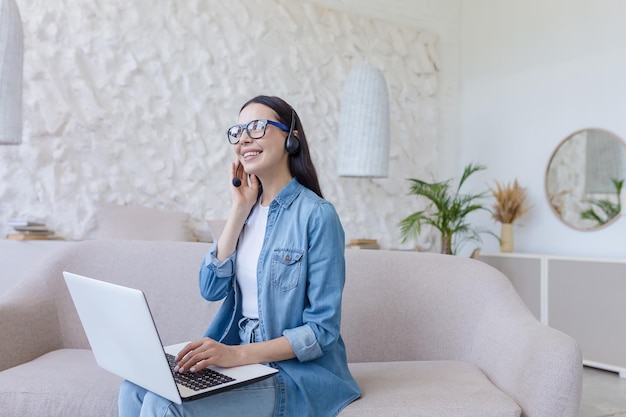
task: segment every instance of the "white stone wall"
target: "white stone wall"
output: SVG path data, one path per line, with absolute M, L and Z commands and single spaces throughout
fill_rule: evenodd
M 414 197 L 406 196 L 409 177 L 428 177 L 438 169 L 438 98 L 440 64 L 438 36 L 409 27 L 331 10 L 319 6 L 287 0 L 254 0 L 122 1 L 18 0 L 25 31 L 24 106 L 24 144 L 16 147 L 0 147 L 0 227 L 9 217 L 41 219 L 67 239 L 92 238 L 96 227 L 96 206 L 101 203 L 127 204 L 188 212 L 193 230 L 206 230 L 206 219 L 225 217 L 229 207 L 229 163 L 235 158 L 225 138 L 225 128 L 236 121 L 238 108 L 249 98 L 258 94 L 280 95 L 294 106 L 303 120 L 325 197 L 336 205 L 349 239 L 360 237 L 378 238 L 383 247 L 400 247 L 396 223 L 420 207 Z M 336 164 L 338 120 L 342 83 L 351 68 L 366 61 L 384 71 L 390 94 L 391 130 L 390 170 L 388 179 L 338 178 Z

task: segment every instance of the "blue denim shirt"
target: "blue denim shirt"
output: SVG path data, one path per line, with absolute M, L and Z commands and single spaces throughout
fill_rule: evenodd
M 296 355 L 295 359 L 273 363 L 280 371 L 276 376 L 277 396 L 276 416 L 334 416 L 349 403 L 360 396 L 360 391 L 347 366 L 346 350 L 340 332 L 342 293 L 345 281 L 344 232 L 338 216 L 332 205 L 293 179 L 270 204 L 264 241 L 258 260 L 258 301 L 260 326 L 264 341 L 284 336 L 288 339 Z M 216 257 L 217 243 L 215 243 L 202 262 L 199 276 L 201 295 L 210 302 L 226 299 L 204 335 L 231 345 L 240 343 L 237 324 L 241 316 L 241 299 L 235 276 L 235 257 L 247 255 L 235 253 L 221 263 Z

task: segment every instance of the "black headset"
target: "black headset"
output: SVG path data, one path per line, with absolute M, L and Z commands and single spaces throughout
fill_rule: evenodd
M 285 141 L 285 149 L 288 154 L 292 155 L 297 154 L 300 149 L 300 142 L 297 136 L 293 134 L 295 126 L 296 118 L 296 113 L 292 108 L 292 118 L 291 125 L 288 136 Z

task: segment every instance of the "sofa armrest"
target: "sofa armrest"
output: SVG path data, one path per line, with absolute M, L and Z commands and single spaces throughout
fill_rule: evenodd
M 0 371 L 16 366 L 34 359 L 50 351 L 58 349 L 62 346 L 60 328 L 54 299 L 46 294 L 46 286 L 44 282 L 37 283 L 30 281 L 21 283 L 5 294 L 0 297 L 0 357 Z
M 501 297 L 492 300 L 487 307 L 477 328 L 470 352 L 470 361 L 479 366 L 498 387 L 515 399 L 522 409 L 525 417 L 553 416 L 564 417 L 577 417 L 582 387 L 582 355 L 579 347 L 573 338 L 538 322 L 527 309 L 512 288 L 503 290 Z

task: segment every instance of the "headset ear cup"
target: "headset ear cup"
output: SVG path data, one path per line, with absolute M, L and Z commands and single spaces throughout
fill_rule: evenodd
M 292 155 L 296 153 L 300 150 L 300 143 L 298 138 L 292 133 L 290 133 L 287 138 L 285 142 L 285 148 L 288 154 Z
M 287 137 L 285 141 L 285 149 L 288 154 L 292 155 L 297 153 L 300 149 L 300 143 L 298 137 L 294 133 L 294 129 L 296 125 L 296 114 L 292 107 L 291 112 L 291 126 Z

